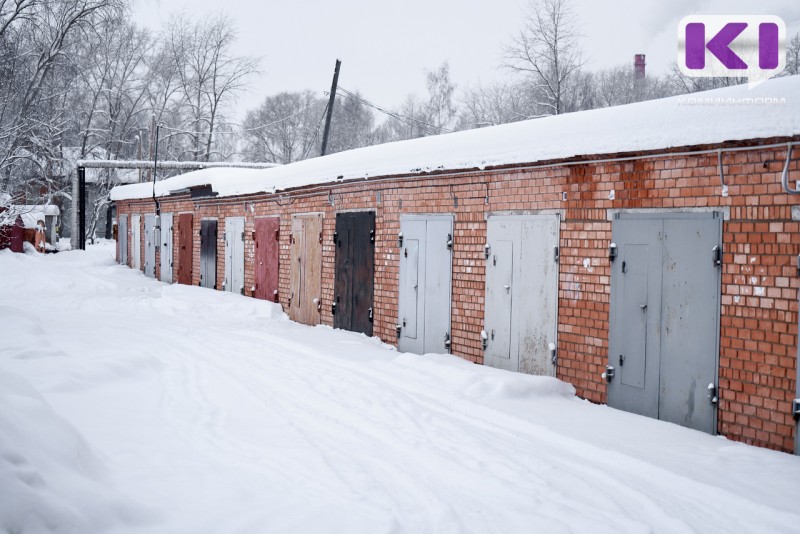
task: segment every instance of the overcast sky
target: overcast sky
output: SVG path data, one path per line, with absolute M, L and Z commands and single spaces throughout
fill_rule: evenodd
M 243 0 L 137 0 L 136 17 L 140 23 L 157 31 L 162 21 L 179 11 L 198 16 L 223 12 L 233 19 L 239 31 L 238 54 L 261 57 L 261 75 L 253 81 L 251 91 L 240 98 L 236 114 L 240 119 L 245 110 L 258 105 L 266 96 L 279 92 L 309 89 L 321 94 L 330 88 L 335 59 L 342 59 L 340 85 L 352 91 L 358 90 L 376 104 L 396 108 L 408 93 L 425 93 L 424 73 L 449 60 L 452 79 L 459 89 L 480 82 L 489 82 L 509 76 L 502 68 L 502 46 L 521 26 L 526 0 L 406 0 L 386 2 L 375 0 L 297 0 L 293 1 Z M 784 18 L 789 36 L 800 31 L 800 0 L 571 0 L 582 28 L 584 51 L 590 69 L 632 62 L 634 53 L 646 53 L 648 73 L 664 73 L 676 57 L 677 23 L 688 14 L 771 14 Z

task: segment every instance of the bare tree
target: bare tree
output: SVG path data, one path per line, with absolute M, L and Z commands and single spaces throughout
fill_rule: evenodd
M 566 104 L 566 96 L 570 85 L 583 63 L 579 42 L 580 35 L 577 19 L 568 0 L 533 0 L 529 3 L 524 26 L 505 48 L 506 66 L 512 71 L 525 75 L 533 85 L 539 95 L 539 104 L 548 114 L 559 114 L 570 110 Z
M 168 40 L 174 64 L 178 72 L 184 107 L 191 121 L 192 133 L 187 134 L 191 137 L 192 159 L 208 161 L 211 157 L 215 132 L 220 124 L 225 105 L 245 88 L 247 79 L 257 71 L 258 59 L 233 55 L 232 47 L 236 39 L 236 32 L 230 19 L 222 15 L 197 22 L 184 16 L 173 18 L 168 25 Z
M 784 72 L 787 75 L 795 75 L 800 74 L 800 32 L 798 32 L 787 42 L 787 51 L 786 66 Z
M 492 85 L 469 87 L 465 89 L 461 95 L 458 119 L 456 129 L 461 130 L 508 123 L 527 119 L 535 116 L 535 104 L 532 100 L 530 88 L 522 82 L 498 82 Z
M 317 130 L 325 103 L 322 99 L 315 97 L 311 91 L 290 93 L 286 92 L 267 97 L 259 107 L 248 112 L 243 123 L 244 131 L 245 154 L 248 160 L 286 164 L 319 154 L 319 138 Z M 342 116 L 337 113 L 337 119 Z
M 444 62 L 438 69 L 426 72 L 426 77 L 428 92 L 428 99 L 426 117 L 426 121 L 437 128 L 439 134 L 444 130 L 452 127 L 457 111 L 453 99 L 456 85 L 451 82 L 448 62 Z

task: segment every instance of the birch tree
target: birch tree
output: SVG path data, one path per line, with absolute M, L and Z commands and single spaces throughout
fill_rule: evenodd
M 579 40 L 580 36 L 577 18 L 568 0 L 532 0 L 528 5 L 524 26 L 505 48 L 506 67 L 513 72 L 522 74 L 535 89 L 538 97 L 538 104 L 545 113 L 554 115 L 570 111 L 566 101 L 566 96 L 572 83 L 583 63 Z

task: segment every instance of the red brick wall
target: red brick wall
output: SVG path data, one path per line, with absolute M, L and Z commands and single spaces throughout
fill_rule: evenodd
M 368 209 L 376 211 L 374 333 L 384 341 L 396 344 L 399 214 L 404 213 L 453 213 L 454 219 L 452 326 L 452 353 L 476 363 L 484 363 L 479 332 L 483 329 L 486 216 L 494 212 L 556 210 L 562 214 L 560 243 L 558 377 L 573 384 L 580 396 L 595 402 L 606 402 L 606 386 L 600 376 L 607 362 L 609 317 L 610 269 L 607 252 L 611 237 L 609 210 L 698 208 L 726 210 L 730 215 L 723 225 L 724 261 L 722 275 L 719 432 L 733 439 L 786 451 L 793 447 L 794 425 L 788 409 L 794 395 L 797 346 L 798 282 L 795 261 L 800 249 L 800 223 L 792 220 L 791 209 L 800 199 L 782 193 L 780 184 L 784 147 L 724 153 L 728 196 L 722 196 L 716 154 L 657 156 L 630 162 L 586 164 L 535 169 L 515 169 L 337 184 L 310 190 L 298 190 L 278 201 L 266 195 L 192 202 L 185 197 L 161 201 L 161 212 L 194 211 L 195 237 L 203 217 L 218 217 L 218 252 L 219 288 L 224 275 L 224 218 L 231 216 L 246 216 L 245 267 L 246 295 L 252 295 L 254 248 L 252 234 L 255 216 L 281 216 L 280 301 L 286 307 L 289 290 L 289 240 L 292 214 L 314 212 L 324 213 L 321 323 L 332 325 L 334 250 L 331 240 L 337 210 Z M 153 212 L 152 201 L 117 202 L 119 213 Z M 199 238 L 195 238 L 193 284 L 199 283 Z M 792 173 L 798 172 L 798 162 L 792 162 Z

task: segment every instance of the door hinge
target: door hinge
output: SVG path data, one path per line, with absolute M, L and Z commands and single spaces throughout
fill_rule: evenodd
M 279 241 L 280 237 L 280 231 L 281 230 L 277 229 L 275 231 L 275 240 L 278 241 Z
M 241 234 L 241 240 L 244 241 L 245 241 L 245 231 L 242 231 Z
M 482 344 L 482 348 L 485 352 L 488 346 L 488 335 L 486 331 L 487 330 L 482 330 L 480 334 Z
M 370 236 L 370 243 L 374 243 L 375 241 L 375 232 L 374 230 L 370 230 L 369 234 Z
M 318 240 L 321 245 L 323 241 L 323 235 L 321 231 L 319 233 Z
M 560 257 L 560 251 L 558 246 L 555 246 L 553 247 L 554 251 L 554 261 L 555 263 L 559 263 Z
M 715 267 L 720 268 L 722 264 L 722 250 L 720 245 L 717 245 L 712 248 L 712 252 L 713 262 Z
M 795 420 L 800 420 L 800 398 L 797 398 L 792 400 L 792 415 Z
M 449 353 L 451 349 L 451 341 L 449 333 L 445 333 L 444 340 L 444 344 L 445 350 Z
M 491 248 L 489 244 L 487 242 L 484 246 L 484 250 L 485 258 L 488 259 L 490 255 L 490 252 Z
M 399 231 L 397 239 L 397 244 L 398 248 L 401 248 L 403 244 L 403 233 Z
M 337 306 L 336 302 L 333 302 L 331 306 L 331 314 L 334 315 L 336 314 L 336 310 Z
M 274 300 L 274 302 L 279 302 L 279 294 L 278 290 L 274 290 L 273 296 Z
M 401 336 L 401 333 L 402 327 L 400 323 L 397 323 L 396 326 L 396 333 L 398 340 Z
M 368 319 L 371 323 L 373 320 L 373 308 L 371 307 L 369 308 L 368 309 Z
M 453 238 L 452 234 L 447 233 L 447 239 L 446 246 L 448 250 L 452 250 L 453 246 Z
M 334 231 L 332 238 L 332 242 L 335 244 L 337 244 L 338 236 L 338 232 L 336 231 Z

